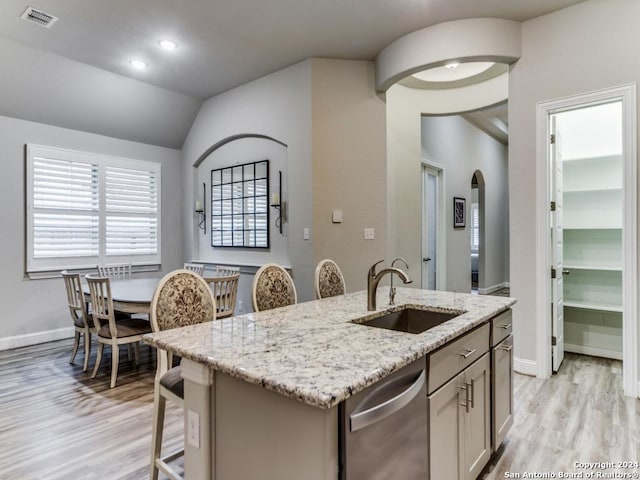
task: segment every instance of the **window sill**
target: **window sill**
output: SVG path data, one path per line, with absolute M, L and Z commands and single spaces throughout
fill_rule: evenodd
M 35 280 L 46 279 L 59 278 L 60 274 L 63 269 L 56 269 L 53 270 L 26 272 L 25 278 L 29 280 Z M 150 264 L 148 265 L 132 265 L 132 274 L 147 272 L 156 272 L 160 270 L 161 264 Z M 87 274 L 96 273 L 96 267 L 92 268 L 68 268 L 69 271 L 75 273 L 79 273 L 83 275 Z

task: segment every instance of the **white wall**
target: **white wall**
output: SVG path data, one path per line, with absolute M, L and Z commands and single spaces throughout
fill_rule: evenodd
M 422 157 L 445 166 L 447 267 L 447 289 L 458 291 L 469 291 L 471 286 L 470 277 L 470 233 L 471 180 L 476 169 L 481 172 L 485 182 L 484 209 L 484 260 L 479 289 L 494 289 L 508 282 L 507 269 L 509 242 L 504 230 L 508 224 L 508 184 L 507 147 L 480 130 L 460 116 L 446 116 L 442 117 L 422 116 Z M 453 206 L 452 197 L 464 197 L 467 201 L 466 227 L 462 229 L 454 229 L 452 225 Z
M 200 193 L 202 186 L 194 172 L 193 165 L 213 144 L 232 136 L 246 134 L 258 134 L 273 138 L 286 145 L 286 154 L 288 201 L 287 251 L 300 302 L 313 299 L 313 274 L 314 270 L 312 245 L 313 231 L 310 240 L 303 240 L 303 229 L 312 227 L 313 218 L 312 211 L 311 108 L 311 60 L 307 60 L 207 100 L 203 104 L 188 135 L 183 148 L 183 209 L 185 224 L 183 243 L 185 260 L 199 260 L 200 245 L 195 236 L 199 234 L 193 207 L 196 196 L 195 187 Z M 279 261 L 283 259 L 274 253 L 246 255 L 247 261 L 241 263 L 258 265 L 269 261 Z M 214 250 L 210 255 L 218 261 L 223 262 L 233 254 L 223 252 L 219 254 Z
M 27 120 L 134 141 L 173 148 L 180 148 L 200 105 L 201 100 L 98 68 L 54 54 L 9 41 L 0 37 L 0 57 L 2 61 L 0 80 L 0 115 Z
M 625 0 L 592 0 L 522 23 L 522 58 L 512 66 L 509 85 L 509 124 L 510 130 L 509 167 L 511 236 L 511 294 L 519 300 L 514 309 L 515 356 L 532 366 L 536 363 L 536 322 L 545 320 L 546 312 L 538 311 L 535 301 L 536 279 L 535 274 L 537 262 L 543 261 L 536 249 L 536 208 L 546 208 L 547 199 L 536 196 L 536 103 L 632 82 L 640 82 L 640 58 L 632 53 L 640 43 L 640 30 L 637 25 L 640 14 L 640 2 Z
M 344 275 L 347 291 L 365 290 L 368 267 L 385 257 L 386 241 L 386 104 L 376 93 L 374 86 L 374 67 L 372 62 L 328 59 L 313 59 L 313 172 L 314 264 L 325 258 L 331 258 L 339 265 Z M 342 211 L 343 223 L 332 223 L 332 213 L 334 209 Z M 364 228 L 375 228 L 375 240 L 364 240 Z M 387 264 L 394 258 L 386 257 Z
M 278 216 L 278 210 L 270 207 L 270 248 L 266 250 L 261 248 L 256 249 L 246 248 L 211 248 L 210 206 L 211 196 L 211 170 L 241 164 L 265 160 L 269 160 L 270 178 L 270 193 L 278 192 L 278 172 L 283 171 L 283 185 L 287 177 L 287 148 L 279 143 L 267 139 L 257 138 L 242 138 L 226 144 L 217 149 L 206 157 L 197 169 L 197 188 L 198 197 L 202 199 L 202 183 L 206 185 L 206 217 L 207 226 L 205 234 L 201 229 L 194 238 L 194 258 L 203 261 L 214 263 L 227 263 L 243 265 L 258 265 L 270 262 L 275 262 L 285 266 L 290 266 L 286 234 L 288 229 L 288 224 L 283 224 L 283 235 L 276 226 L 276 220 Z M 282 200 L 287 201 L 286 183 L 283 190 Z
M 21 120 L 0 116 L 0 152 L 3 173 L 0 179 L 0 203 L 4 206 L 0 211 L 0 266 L 0 306 L 2 310 L 2 321 L 0 325 L 0 349 L 9 348 L 72 335 L 71 322 L 67 306 L 64 285 L 60 278 L 37 280 L 30 280 L 25 277 L 25 170 L 25 143 L 33 143 L 70 149 L 157 162 L 162 164 L 162 271 L 166 272 L 178 266 L 182 260 L 181 232 L 182 228 L 179 203 L 181 182 L 180 151 Z
M 422 248 L 421 235 L 422 211 L 421 206 L 422 182 L 421 118 L 423 114 L 440 114 L 448 112 L 454 113 L 473 110 L 506 100 L 508 89 L 508 79 L 506 74 L 481 83 L 462 88 L 429 91 L 409 88 L 396 84 L 386 92 L 387 112 L 387 206 L 388 218 L 387 256 L 391 258 L 401 256 L 407 259 L 411 272 L 421 272 L 422 264 Z M 447 278 L 447 288 L 452 289 L 455 282 L 457 290 L 466 290 L 470 283 L 469 277 Z M 465 180 L 470 190 L 471 172 Z M 448 198 L 452 198 L 454 194 L 448 191 Z M 446 219 L 448 229 L 450 216 Z M 420 287 L 420 282 L 415 282 L 416 287 Z M 458 243 L 463 248 L 463 240 Z

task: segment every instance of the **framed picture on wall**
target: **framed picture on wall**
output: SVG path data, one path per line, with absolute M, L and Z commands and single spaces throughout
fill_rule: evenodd
M 465 198 L 457 197 L 453 197 L 453 212 L 454 228 L 465 228 L 465 220 L 466 202 Z

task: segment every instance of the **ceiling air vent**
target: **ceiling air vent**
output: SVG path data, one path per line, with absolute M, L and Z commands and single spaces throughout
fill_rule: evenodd
M 49 29 L 59 18 L 52 15 L 42 11 L 29 6 L 23 13 L 20 17 L 24 20 L 44 27 Z

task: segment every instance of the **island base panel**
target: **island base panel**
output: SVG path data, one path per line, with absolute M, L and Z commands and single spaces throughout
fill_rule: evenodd
M 216 480 L 317 480 L 338 480 L 338 407 L 327 409 L 317 408 L 216 371 L 214 384 L 215 410 L 215 476 Z

